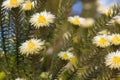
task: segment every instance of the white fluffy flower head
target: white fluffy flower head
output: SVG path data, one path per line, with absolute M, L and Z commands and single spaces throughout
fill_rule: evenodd
M 36 39 L 33 39 L 29 40 L 21 44 L 23 45 L 20 46 L 20 50 L 21 54 L 29 55 L 30 54 L 38 54 L 38 53 L 42 48 L 43 50 L 44 41 L 42 41 L 39 39 L 40 40 Z
M 106 48 L 104 47 L 110 46 L 110 43 L 107 35 L 98 35 L 94 37 L 93 40 L 93 45 L 94 43 L 97 47 L 98 46 L 102 48 Z
M 72 17 L 68 17 L 68 21 L 74 25 L 78 25 L 79 27 L 83 22 L 84 24 L 85 19 L 78 16 L 74 16 Z
M 22 4 L 24 0 L 7 0 L 3 2 L 2 6 L 7 9 L 15 8 L 19 6 L 20 6 L 21 2 Z
M 108 54 L 105 58 L 105 62 L 106 66 L 109 66 L 109 68 L 114 69 L 119 69 L 120 67 L 120 51 L 115 51 L 117 52 L 112 52 Z
M 73 58 L 73 53 L 66 51 L 62 51 L 57 55 L 63 60 L 69 60 Z
M 32 10 L 30 9 L 34 8 L 34 2 L 28 1 L 26 1 L 26 2 L 22 4 L 22 10 L 27 11 L 28 10 Z
M 109 39 L 111 43 L 111 44 L 116 45 L 120 45 L 120 34 L 112 34 L 109 38 Z
M 51 24 L 49 23 L 53 23 L 55 18 L 55 16 L 49 12 L 43 11 L 44 12 L 34 14 L 31 18 L 30 21 L 31 24 L 37 28 L 48 26 Z

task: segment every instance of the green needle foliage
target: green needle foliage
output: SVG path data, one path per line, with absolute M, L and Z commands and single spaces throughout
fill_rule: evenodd
M 51 5 L 48 5 L 49 0 L 32 0 L 30 1 L 35 1 L 34 6 L 34 8 L 29 11 L 23 11 L 20 6 L 15 8 L 7 9 L 2 6 L 4 0 L 0 0 L 0 80 L 14 80 L 19 77 L 19 78 L 23 78 L 26 80 L 113 80 L 119 80 L 120 73 L 120 69 L 111 69 L 107 66 L 105 64 L 105 57 L 108 53 L 113 52 L 117 51 L 115 50 L 120 50 L 120 46 L 111 46 L 104 48 L 97 47 L 97 46 L 93 44 L 93 37 L 97 35 L 99 31 L 104 30 L 106 29 L 112 33 L 119 33 L 120 31 L 120 24 L 116 23 L 112 23 L 116 16 L 120 16 L 120 7 L 116 5 L 109 11 L 108 15 L 102 15 L 98 18 L 96 18 L 95 23 L 94 25 L 89 28 L 83 28 L 80 26 L 76 26 L 72 24 L 69 23 L 67 19 L 72 5 L 74 1 L 72 0 L 58 0 L 57 4 L 57 11 L 55 11 L 55 15 L 56 19 L 55 19 L 54 23 L 53 23 L 47 27 L 41 27 L 38 29 L 35 28 L 35 26 L 30 24 L 30 19 L 33 14 L 42 12 L 43 11 L 47 11 L 50 9 L 46 9 Z M 32 39 L 32 38 L 36 39 L 40 39 L 45 41 L 44 47 L 40 52 L 39 50 L 39 54 L 28 55 L 28 56 L 21 54 L 20 49 L 21 44 L 27 40 Z M 58 53 L 62 51 L 67 51 L 72 52 L 74 56 L 71 60 L 65 60 L 59 57 Z

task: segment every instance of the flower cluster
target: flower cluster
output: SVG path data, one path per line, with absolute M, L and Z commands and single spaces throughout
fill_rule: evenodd
M 115 51 L 117 52 L 112 52 L 108 54 L 105 58 L 105 62 L 106 66 L 109 66 L 109 68 L 114 69 L 119 69 L 120 67 L 120 51 Z
M 98 35 L 93 38 L 93 44 L 97 44 L 95 45 L 98 46 L 102 48 L 109 47 L 107 46 L 114 45 L 120 45 L 120 34 L 110 34 L 112 35 L 108 34 L 110 32 L 108 32 L 104 30 L 104 31 L 99 32 L 99 35 Z
M 91 18 L 83 18 L 78 16 L 74 16 L 72 17 L 68 17 L 68 21 L 74 25 L 81 26 L 87 28 L 85 27 L 90 27 L 94 24 L 94 20 Z
M 32 2 L 29 0 L 26 1 L 22 0 L 7 0 L 3 2 L 2 6 L 7 9 L 15 8 L 21 6 L 22 8 L 21 9 L 25 11 L 30 10 L 33 8 L 34 8 L 34 2 Z
M 31 25 L 32 25 L 37 28 L 48 26 L 51 25 L 49 24 L 54 22 L 54 20 L 55 16 L 49 12 L 44 11 L 39 13 L 33 14 L 33 16 L 31 16 L 30 21 Z M 23 54 L 27 55 L 34 54 L 38 54 L 41 49 L 43 49 L 43 45 L 45 44 L 43 40 L 42 42 L 41 39 L 31 39 L 29 40 L 28 40 L 25 42 L 21 44 L 20 49 L 20 53 Z M 35 5 L 36 2 L 34 1 L 31 2 L 30 0 L 25 0 L 27 1 L 23 0 L 7 0 L 3 2 L 2 5 L 4 8 L 8 9 L 15 8 L 21 6 L 21 8 L 23 11 L 27 11 L 33 9 Z
M 62 51 L 58 54 L 59 58 L 61 58 L 63 60 L 71 60 L 73 57 L 73 53 L 66 51 Z

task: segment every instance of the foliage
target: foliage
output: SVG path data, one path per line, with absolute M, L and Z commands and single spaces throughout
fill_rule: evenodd
M 71 6 L 74 1 L 68 0 L 60 0 L 58 1 L 59 3 L 56 15 L 56 19 L 55 22 L 48 27 L 41 27 L 37 29 L 29 23 L 30 18 L 34 13 L 39 12 L 46 10 L 47 2 L 49 0 L 34 0 L 32 1 L 36 1 L 35 8 L 29 11 L 22 11 L 20 7 L 10 9 L 6 9 L 2 7 L 2 4 L 3 0 L 1 0 L 0 3 L 0 56 L 0 80 L 4 80 L 2 78 L 6 77 L 5 80 L 13 80 L 17 78 L 17 77 L 24 78 L 27 80 L 106 80 L 115 79 L 115 78 L 119 80 L 119 69 L 111 69 L 107 66 L 105 64 L 105 56 L 110 52 L 115 51 L 120 49 L 119 46 L 112 46 L 105 48 L 100 48 L 95 46 L 92 42 L 93 37 L 100 31 L 106 29 L 112 33 L 119 33 L 120 28 L 120 24 L 114 23 L 116 24 L 112 24 L 111 21 L 114 20 L 115 16 L 120 16 L 119 11 L 120 10 L 119 6 L 115 6 L 110 10 L 115 11 L 113 13 L 110 11 L 108 15 L 101 15 L 101 17 L 96 19 L 96 21 L 94 25 L 89 28 L 84 28 L 70 24 L 67 20 L 68 15 L 70 11 Z M 30 38 L 35 38 L 45 40 L 45 45 L 44 49 L 39 52 L 40 54 L 26 56 L 21 54 L 19 48 L 21 44 L 27 40 L 32 39 Z M 73 59 L 69 61 L 60 59 L 57 54 L 61 51 L 69 51 L 73 53 L 74 54 L 74 58 Z M 67 36 L 64 35 L 67 34 Z

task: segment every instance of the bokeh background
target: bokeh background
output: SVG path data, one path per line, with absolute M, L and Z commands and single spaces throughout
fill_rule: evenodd
M 73 8 L 77 10 L 75 11 L 78 11 L 78 14 L 80 10 L 80 14 L 78 15 L 85 17 L 94 17 L 98 16 L 99 13 L 97 9 L 102 6 L 106 8 L 113 6 L 112 5 L 120 2 L 120 0 L 70 0 L 73 1 L 73 5 L 71 5 L 71 7 L 75 6 L 77 6 Z M 59 4 L 58 6 L 59 0 L 50 0 L 47 2 L 46 9 L 51 11 L 56 14 L 57 14 L 57 10 L 59 6 Z M 68 17 L 71 13 L 71 11 L 69 15 L 68 13 Z M 72 11 L 72 8 L 71 9 Z

